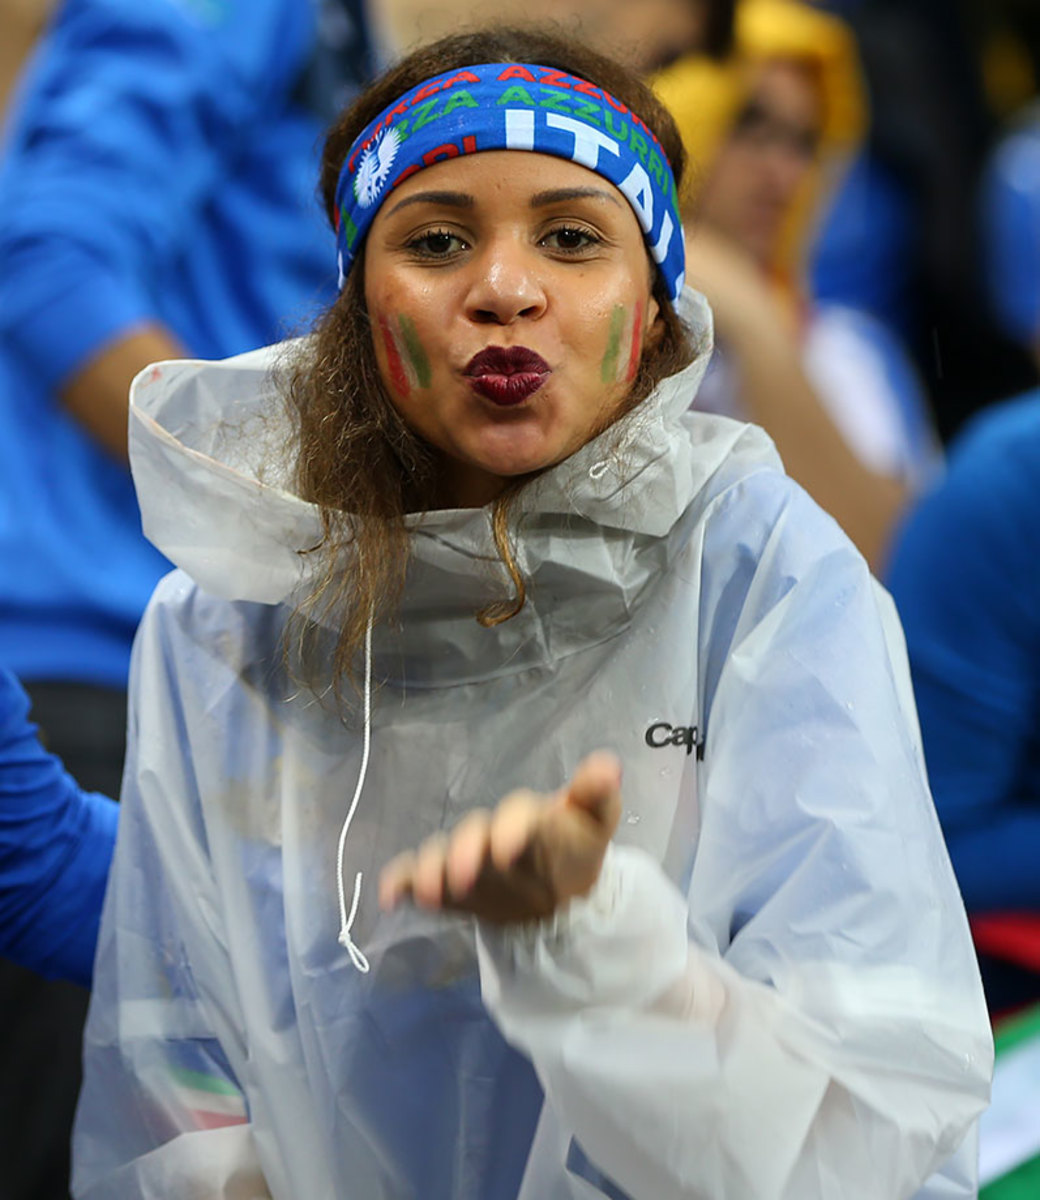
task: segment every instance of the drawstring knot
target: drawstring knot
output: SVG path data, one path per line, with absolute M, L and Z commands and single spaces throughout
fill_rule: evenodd
M 362 878 L 362 872 L 358 871 L 355 877 L 352 902 L 348 916 L 346 905 L 343 871 L 343 860 L 346 838 L 358 805 L 367 773 L 371 736 L 371 684 L 372 662 L 372 634 L 373 620 L 370 614 L 366 630 L 365 649 L 364 720 L 362 759 L 355 791 L 340 833 L 337 855 L 337 876 L 340 922 L 339 942 L 347 951 L 355 968 L 362 974 L 368 973 L 370 968 L 369 961 L 354 940 L 351 931 L 359 907 Z

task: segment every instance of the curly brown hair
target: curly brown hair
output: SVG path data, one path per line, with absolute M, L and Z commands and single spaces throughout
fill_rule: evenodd
M 403 586 L 411 544 L 405 516 L 434 507 L 441 459 L 402 421 L 384 385 L 377 364 L 365 298 L 364 254 L 358 254 L 340 295 L 322 317 L 290 366 L 286 390 L 295 436 L 292 450 L 298 494 L 320 508 L 323 536 L 318 544 L 300 553 L 319 555 L 318 581 L 289 624 L 296 663 L 315 662 L 306 645 L 319 617 L 339 630 L 330 683 L 339 698 L 341 680 L 355 678 L 354 666 L 370 620 L 393 614 Z M 668 111 L 639 79 L 610 59 L 545 31 L 498 29 L 451 36 L 414 51 L 376 81 L 338 119 L 327 134 L 321 164 L 320 191 L 329 220 L 333 222 L 336 186 L 343 161 L 360 132 L 398 97 L 434 75 L 486 62 L 535 63 L 584 78 L 608 91 L 639 115 L 658 137 L 680 189 L 686 161 L 681 139 Z M 646 398 L 659 381 L 687 365 L 694 357 L 687 334 L 666 294 L 661 275 L 654 269 L 654 296 L 661 312 L 662 334 L 646 351 L 625 403 L 626 412 Z M 474 616 L 487 626 L 507 619 L 522 608 L 527 591 L 512 548 L 511 514 L 517 497 L 532 476 L 512 480 L 491 508 L 494 542 L 512 581 L 515 593 Z M 316 688 L 329 684 L 327 658 L 318 670 L 301 668 L 307 683 Z

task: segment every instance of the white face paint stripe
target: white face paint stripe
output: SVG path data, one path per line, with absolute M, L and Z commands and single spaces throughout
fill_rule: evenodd
M 527 110 L 506 109 L 505 116 L 506 145 L 508 149 L 532 151 L 534 147 L 535 129 L 534 112 Z

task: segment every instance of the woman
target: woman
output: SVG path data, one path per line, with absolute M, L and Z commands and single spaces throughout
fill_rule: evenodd
M 76 1194 L 315 1197 L 826 1196 L 969 1195 L 973 1189 L 973 1122 L 986 1097 L 992 1047 L 970 942 L 923 778 L 905 664 L 892 611 L 847 540 L 784 475 L 761 432 L 722 418 L 684 415 L 706 364 L 710 319 L 700 299 L 682 291 L 682 238 L 674 203 L 684 158 L 672 123 L 648 91 L 609 62 L 548 37 L 508 32 L 449 39 L 407 58 L 340 119 L 327 141 L 321 189 L 336 228 L 343 293 L 308 342 L 217 364 L 161 364 L 138 378 L 133 399 L 133 459 L 149 533 L 182 568 L 159 587 L 137 641 L 128 783 L 99 953 L 76 1142 Z M 295 438 L 291 469 L 277 466 L 288 436 L 273 367 L 286 371 Z

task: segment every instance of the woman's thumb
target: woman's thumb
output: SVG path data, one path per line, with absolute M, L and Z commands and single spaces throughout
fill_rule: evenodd
M 607 828 L 608 837 L 612 833 L 619 819 L 621 810 L 621 764 L 616 755 L 607 750 L 598 750 L 587 756 L 578 766 L 566 791 L 565 801 L 568 805 L 580 808 Z

